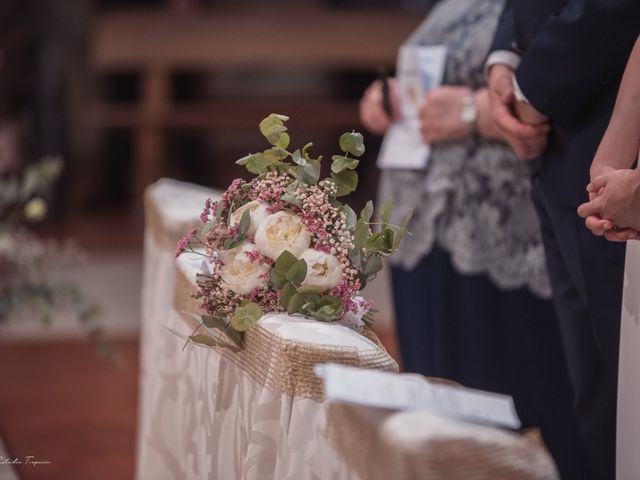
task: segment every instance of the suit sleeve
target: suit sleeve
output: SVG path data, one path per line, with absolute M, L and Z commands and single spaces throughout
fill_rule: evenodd
M 604 90 L 621 75 L 635 40 L 640 32 L 640 0 L 570 0 L 561 12 L 547 20 L 525 52 L 516 74 L 517 81 L 526 98 L 540 111 L 553 119 L 560 121 L 575 119 Z
M 505 50 L 514 51 L 513 47 L 515 43 L 515 39 L 514 20 L 511 0 L 507 0 L 505 4 L 497 25 L 492 45 L 489 53 L 500 50 Z

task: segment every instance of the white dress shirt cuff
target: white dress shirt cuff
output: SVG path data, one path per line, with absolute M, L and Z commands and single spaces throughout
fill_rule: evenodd
M 485 63 L 484 70 L 485 78 L 489 79 L 488 78 L 489 69 L 494 65 L 498 64 L 502 64 L 506 65 L 510 67 L 514 70 L 516 70 L 520 63 L 521 59 L 520 55 L 512 51 L 508 50 L 494 50 L 488 57 Z
M 514 74 L 513 78 L 514 94 L 516 100 L 527 104 L 530 104 L 529 100 L 526 97 L 522 91 L 518 83 L 516 76 Z

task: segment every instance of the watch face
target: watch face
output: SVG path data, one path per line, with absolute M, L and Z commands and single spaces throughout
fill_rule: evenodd
M 460 112 L 460 116 L 461 120 L 467 123 L 474 123 L 477 119 L 477 108 L 475 102 L 476 101 L 472 99 L 467 98 L 463 99 L 462 107 Z

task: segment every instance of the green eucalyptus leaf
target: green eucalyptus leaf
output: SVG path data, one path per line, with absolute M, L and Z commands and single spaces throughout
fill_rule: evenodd
M 306 277 L 307 273 L 307 264 L 304 259 L 300 259 L 293 265 L 289 269 L 286 274 L 286 280 L 295 284 L 299 285 L 303 282 Z
M 357 249 L 355 248 L 349 252 L 349 258 L 353 265 L 355 265 L 359 270 L 361 265 L 362 257 L 362 253 L 361 249 Z
M 284 133 L 280 133 L 279 137 L 276 143 L 276 146 L 280 148 L 285 149 L 289 146 L 290 142 L 290 136 L 286 133 L 282 132 Z
M 285 275 L 287 275 L 279 272 L 274 268 L 273 267 L 270 271 L 270 282 L 272 286 L 275 290 L 279 290 L 280 289 L 285 285 L 286 281 Z
M 192 342 L 210 347 L 213 347 L 217 345 L 216 341 L 212 336 L 203 334 L 198 334 L 194 335 L 191 335 L 189 338 Z
M 288 120 L 288 117 L 276 114 L 271 114 L 261 121 L 259 125 L 260 130 L 263 136 L 265 136 L 270 143 L 275 146 L 279 144 L 281 141 L 282 134 L 287 131 L 287 127 L 284 125 L 284 121 Z
M 384 246 L 386 253 L 391 253 L 392 248 L 394 241 L 394 232 L 392 229 L 387 227 L 382 231 L 382 235 L 384 240 Z
M 310 142 L 303 146 L 301 153 L 303 157 L 307 160 L 310 160 L 310 157 L 308 153 L 309 148 L 313 146 L 313 143 Z
M 287 312 L 290 316 L 295 313 L 300 313 L 301 309 L 305 302 L 305 295 L 298 293 L 293 295 L 288 303 Z
M 297 292 L 297 290 L 294 284 L 289 282 L 285 284 L 280 293 L 280 303 L 284 308 L 288 308 L 289 303 L 291 299 Z
M 307 161 L 306 165 L 300 167 L 302 170 L 301 180 L 307 185 L 312 185 L 318 182 L 320 175 L 321 169 L 321 165 L 319 160 L 314 160 L 312 159 Z
M 296 257 L 286 249 L 277 259 L 274 265 L 274 270 L 283 276 L 285 276 L 291 267 L 298 261 Z
M 331 171 L 335 173 L 339 173 L 345 170 L 354 170 L 359 165 L 359 160 L 339 155 L 335 155 L 331 157 L 333 161 L 331 167 Z
M 370 235 L 367 241 L 367 249 L 372 252 L 378 252 L 386 255 L 390 254 L 393 242 L 393 231 L 387 228 L 380 232 L 374 233 Z
M 346 217 L 346 225 L 349 229 L 354 226 L 357 222 L 358 218 L 355 212 L 350 206 L 346 205 L 341 205 L 340 210 L 344 212 Z
M 311 285 L 302 285 L 297 288 L 297 293 L 306 294 L 310 293 L 317 294 L 321 293 L 323 290 L 322 288 L 317 286 Z
M 366 260 L 364 264 L 363 273 L 366 277 L 374 276 L 380 271 L 381 271 L 383 267 L 383 263 L 381 257 L 378 255 L 370 255 Z
M 341 298 L 331 295 L 322 295 L 319 300 L 319 306 L 330 306 L 337 310 L 339 314 L 343 307 L 343 302 Z
M 268 163 L 273 164 L 271 163 L 276 163 L 284 159 L 289 155 L 287 151 L 280 147 L 274 147 L 264 151 L 263 154 Z
M 246 235 L 250 227 L 250 222 L 251 218 L 250 215 L 251 213 L 249 208 L 247 208 L 242 214 L 239 224 L 239 230 L 238 230 L 241 235 Z
M 413 209 L 409 209 L 407 213 L 405 215 L 400 226 L 401 229 L 405 230 L 407 227 L 412 217 L 413 213 Z
M 302 208 L 303 205 L 301 200 L 293 195 L 289 194 L 290 193 L 286 193 L 282 195 L 281 200 L 287 203 L 297 206 L 297 207 Z
M 361 218 L 356 224 L 354 238 L 355 247 L 358 251 L 367 246 L 367 240 L 369 236 L 369 228 L 367 222 L 366 224 Z
M 242 349 L 243 347 L 243 333 L 238 331 L 233 328 L 225 328 L 224 333 L 224 335 L 230 338 L 237 348 L 238 349 Z
M 246 236 L 242 234 L 238 234 L 236 237 L 229 239 L 226 240 L 223 245 L 223 250 L 229 250 L 239 246 L 246 238 Z
M 340 148 L 343 152 L 351 154 L 359 158 L 365 151 L 365 147 L 363 141 L 363 137 L 361 133 L 357 132 L 348 132 L 341 135 L 339 142 Z
M 307 160 L 303 155 L 299 149 L 293 152 L 292 157 L 293 162 L 301 166 L 305 166 L 307 164 Z
M 331 173 L 331 177 L 337 186 L 337 196 L 343 196 L 353 192 L 357 188 L 358 182 L 358 176 L 356 172 L 352 170 L 346 170 L 339 173 Z
M 313 317 L 318 308 L 317 301 L 316 303 L 315 299 L 311 299 L 307 298 L 305 303 L 302 306 L 299 311 L 299 313 L 301 313 L 306 316 L 311 317 Z
M 372 201 L 370 200 L 369 200 L 361 212 L 360 218 L 366 223 L 369 223 L 373 214 L 374 210 L 374 206 Z
M 393 209 L 393 201 L 391 198 L 387 198 L 383 204 L 380 211 L 380 217 L 384 228 L 390 221 Z
M 302 178 L 303 176 L 303 167 L 301 166 L 294 166 L 289 168 L 289 173 L 296 179 L 294 182 L 295 187 L 298 188 L 299 186 L 303 186 Z
M 220 317 L 215 317 L 206 315 L 202 315 L 201 318 L 203 324 L 208 328 L 215 328 L 220 330 L 224 330 L 227 326 L 224 318 Z
M 231 326 L 238 331 L 245 331 L 257 323 L 258 320 L 262 317 L 263 313 L 259 305 L 253 302 L 249 302 L 242 306 L 236 307 L 231 320 Z
M 267 168 L 268 162 L 263 153 L 255 153 L 257 154 L 252 154 L 239 159 L 236 163 L 243 166 L 251 173 L 258 175 L 265 173 Z
M 317 321 L 331 323 L 335 322 L 339 319 L 340 315 L 335 308 L 329 305 L 326 305 L 321 307 L 314 313 L 314 317 Z
M 244 166 L 251 160 L 251 158 L 255 156 L 256 155 L 261 155 L 259 154 L 249 154 L 239 159 L 235 162 L 237 165 Z
M 234 345 L 229 344 L 221 339 L 221 337 L 213 337 L 218 345 L 226 348 L 230 348 L 235 350 L 243 348 L 243 338 L 242 333 L 237 331 L 234 329 L 229 327 L 225 318 L 223 317 L 214 317 L 203 315 L 201 318 L 202 323 L 209 329 L 216 330 L 223 334 L 232 341 Z
M 413 213 L 413 209 L 409 209 L 409 210 L 405 215 L 400 226 L 400 230 L 397 231 L 394 240 L 392 247 L 393 250 L 397 250 L 405 233 L 406 233 L 406 229 L 411 219 Z
M 370 235 L 367 240 L 366 244 L 367 250 L 377 252 L 381 251 L 384 247 L 384 240 L 380 232 L 375 232 Z

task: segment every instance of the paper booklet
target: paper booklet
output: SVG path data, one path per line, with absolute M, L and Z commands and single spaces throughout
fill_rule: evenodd
M 428 381 L 424 376 L 413 374 L 400 374 L 357 368 L 335 364 L 324 364 L 315 366 L 315 373 L 324 380 L 326 400 L 394 410 L 400 410 L 424 408 L 429 409 L 447 417 L 487 425 L 517 429 L 521 427 L 521 423 L 517 415 L 512 397 L 463 387 L 435 383 Z
M 382 169 L 422 169 L 426 167 L 430 154 L 430 147 L 423 142 L 420 127 L 419 113 L 424 101 L 425 96 L 428 91 L 441 85 L 443 79 L 446 61 L 447 50 L 445 46 L 426 46 L 404 45 L 399 50 L 396 74 L 401 114 L 400 120 L 391 124 L 384 138 L 378 159 L 378 167 Z

